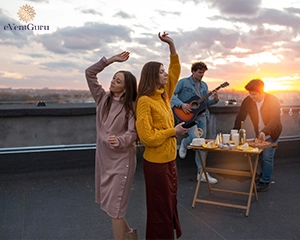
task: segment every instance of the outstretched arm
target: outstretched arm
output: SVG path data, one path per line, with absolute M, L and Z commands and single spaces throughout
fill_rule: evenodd
M 123 62 L 127 60 L 128 60 L 130 53 L 131 52 L 125 51 L 119 54 L 117 54 L 107 59 L 107 63 L 108 65 L 114 62 Z
M 158 36 L 159 37 L 161 41 L 166 42 L 169 46 L 171 56 L 172 55 L 176 54 L 176 50 L 175 45 L 173 39 L 168 36 L 168 33 L 164 32 L 163 33 L 162 35 L 159 31 Z
M 102 87 L 102 85 L 98 82 L 97 75 L 97 74 L 103 71 L 105 67 L 106 67 L 114 62 L 122 62 L 126 61 L 129 57 L 130 53 L 126 51 L 123 52 L 115 55 L 107 59 L 104 57 L 101 58 L 101 60 L 87 68 L 85 71 L 85 73 L 88 85 L 91 93 L 96 103 L 98 104 L 105 93 L 105 91 Z

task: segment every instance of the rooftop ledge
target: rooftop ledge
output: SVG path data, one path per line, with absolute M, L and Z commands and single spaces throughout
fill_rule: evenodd
M 48 151 L 58 151 L 94 148 L 96 140 L 95 118 L 96 110 L 95 103 L 83 103 L 81 104 L 49 104 L 45 106 L 27 105 L 18 104 L 18 105 L 0 105 L 0 122 L 1 120 L 0 131 L 1 135 L 0 142 L 0 154 L 11 152 Z M 239 105 L 225 105 L 224 103 L 215 105 L 210 107 L 211 119 L 208 123 L 207 139 L 213 139 L 220 132 L 224 133 L 229 132 L 233 125 L 235 117 L 240 107 Z M 300 139 L 300 103 L 298 104 L 281 106 L 281 118 L 283 126 L 283 131 L 279 141 L 292 141 Z M 245 119 L 245 128 L 247 132 L 247 138 L 253 138 L 253 129 L 250 119 Z
M 96 112 L 96 108 L 95 103 L 84 103 L 80 104 L 49 104 L 45 106 L 39 106 L 31 104 L 0 105 L 0 117 L 26 116 L 65 116 L 72 115 L 70 116 L 87 115 L 94 115 Z M 240 105 L 227 105 L 222 102 L 209 108 L 212 113 L 220 113 L 224 112 L 229 113 L 237 113 Z M 300 103 L 298 104 L 285 104 L 281 105 L 281 109 L 282 113 L 296 114 L 300 114 Z

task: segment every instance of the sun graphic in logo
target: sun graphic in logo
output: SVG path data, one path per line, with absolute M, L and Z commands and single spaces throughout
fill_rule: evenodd
M 35 14 L 34 8 L 29 5 L 26 4 L 26 5 L 21 6 L 18 12 L 18 13 L 20 20 L 25 21 L 26 23 L 33 19 L 36 13 Z

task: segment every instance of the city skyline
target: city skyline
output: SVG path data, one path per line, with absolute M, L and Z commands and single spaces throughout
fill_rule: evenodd
M 168 67 L 168 47 L 160 42 L 157 36 L 157 32 L 168 31 L 175 42 L 182 66 L 181 77 L 190 76 L 190 66 L 193 61 L 203 60 L 209 67 L 204 79 L 212 89 L 227 81 L 232 89 L 241 90 L 250 79 L 259 78 L 264 80 L 267 92 L 271 90 L 300 90 L 300 53 L 300 2 L 295 0 L 278 1 L 258 0 L 249 1 L 223 0 L 164 0 L 142 1 L 134 0 L 122 1 L 118 0 L 104 1 L 89 0 L 84 2 L 77 0 L 72 1 L 62 0 L 29 0 L 25 1 L 13 0 L 0 7 L 0 49 L 2 53 L 0 60 L 0 88 L 32 88 L 41 89 L 47 87 L 53 89 L 88 89 L 85 79 L 84 70 L 103 56 L 109 57 L 124 50 L 131 51 L 131 56 L 127 62 L 112 64 L 99 77 L 100 82 L 107 91 L 113 75 L 117 70 L 125 69 L 133 72 L 138 80 L 143 64 L 152 60 L 159 61 Z M 34 10 L 32 20 L 25 22 L 25 18 L 20 17 L 20 9 L 27 5 Z
M 39 100 L 45 101 L 48 103 L 87 103 L 94 102 L 89 90 L 85 89 L 80 90 L 68 89 L 51 89 L 47 88 L 37 89 L 27 89 L 29 88 L 22 89 L 0 88 L 0 104 L 23 103 L 34 103 Z M 224 88 L 218 91 L 220 100 L 219 104 L 224 104 L 226 101 L 233 100 L 237 103 L 241 103 L 244 98 L 248 95 L 248 91 L 242 91 L 231 89 Z M 299 105 L 300 101 L 300 91 L 295 90 L 291 91 L 272 91 L 271 93 L 273 94 L 280 100 L 281 104 L 294 104 Z

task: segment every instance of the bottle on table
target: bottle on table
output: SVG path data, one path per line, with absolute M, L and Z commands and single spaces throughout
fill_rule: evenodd
M 239 131 L 239 144 L 241 145 L 246 143 L 246 130 L 244 128 L 244 121 L 241 121 L 241 127 Z

